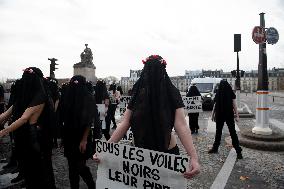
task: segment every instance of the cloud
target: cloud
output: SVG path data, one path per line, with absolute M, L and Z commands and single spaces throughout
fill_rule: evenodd
M 56 72 L 57 77 L 71 77 L 73 73 L 73 64 L 80 61 L 80 54 L 84 48 L 84 44 L 88 43 L 94 54 L 94 62 L 97 68 L 96 73 L 99 77 L 111 75 L 118 77 L 129 76 L 129 69 L 142 69 L 141 60 L 151 54 L 160 54 L 169 62 L 168 69 L 169 75 L 183 75 L 185 70 L 218 69 L 229 71 L 236 68 L 236 56 L 233 50 L 233 33 L 242 33 L 242 50 L 240 54 L 240 64 L 245 70 L 257 69 L 258 59 L 258 46 L 251 40 L 251 32 L 253 27 L 259 24 L 259 11 L 265 11 L 266 26 L 274 26 L 280 34 L 284 33 L 283 1 L 279 0 L 230 0 L 203 1 L 185 0 L 173 1 L 169 0 L 143 1 L 123 0 L 119 1 L 113 0 L 102 1 L 98 0 L 5 0 L 0 0 L 0 77 L 19 77 L 22 68 L 33 65 L 41 68 L 46 75 L 49 73 L 49 62 L 47 58 L 53 57 L 58 58 L 59 68 Z M 281 36 L 277 45 L 268 46 L 268 66 L 280 67 L 284 59 L 282 55 L 284 43 Z

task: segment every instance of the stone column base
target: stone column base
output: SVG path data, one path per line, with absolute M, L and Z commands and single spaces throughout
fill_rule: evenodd
M 271 135 L 272 134 L 272 130 L 268 127 L 262 128 L 264 127 L 259 127 L 255 126 L 252 130 L 252 133 L 260 135 Z

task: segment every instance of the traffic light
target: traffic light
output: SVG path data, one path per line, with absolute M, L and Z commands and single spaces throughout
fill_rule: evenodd
M 51 61 L 50 66 L 50 76 L 51 78 L 55 78 L 55 76 L 54 71 L 59 68 L 56 68 L 56 65 L 59 65 L 56 63 L 57 59 L 55 58 L 49 58 L 47 59 Z
M 51 62 L 50 65 L 50 70 L 53 72 L 57 69 L 59 68 L 56 68 L 56 64 L 57 66 L 58 64 L 54 62 Z
M 240 72 L 241 72 L 240 76 L 241 74 L 241 77 L 245 77 L 244 76 L 245 71 L 241 70 Z

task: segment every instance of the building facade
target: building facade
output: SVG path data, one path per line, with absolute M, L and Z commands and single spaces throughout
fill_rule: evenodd
M 184 76 L 175 76 L 170 78 L 173 84 L 182 92 L 186 92 L 193 78 L 211 77 L 227 79 L 227 80 L 235 90 L 235 78 L 233 78 L 231 72 L 225 72 L 222 70 L 202 70 L 192 71 L 186 70 Z M 268 70 L 268 85 L 269 91 L 284 91 L 284 68 L 274 68 Z M 241 79 L 240 85 L 241 89 L 241 92 L 256 92 L 258 83 L 258 70 L 252 70 L 250 71 L 246 71 Z M 123 91 L 127 92 L 130 88 L 131 89 L 140 76 L 142 70 L 130 70 L 130 77 L 121 77 L 120 85 L 122 86 Z

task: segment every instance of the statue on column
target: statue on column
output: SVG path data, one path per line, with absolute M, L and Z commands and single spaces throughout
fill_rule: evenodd
M 93 54 L 91 50 L 88 46 L 88 44 L 85 44 L 85 48 L 84 51 L 80 54 L 81 60 L 82 61 L 78 63 L 73 66 L 80 67 L 95 67 L 93 63 Z

